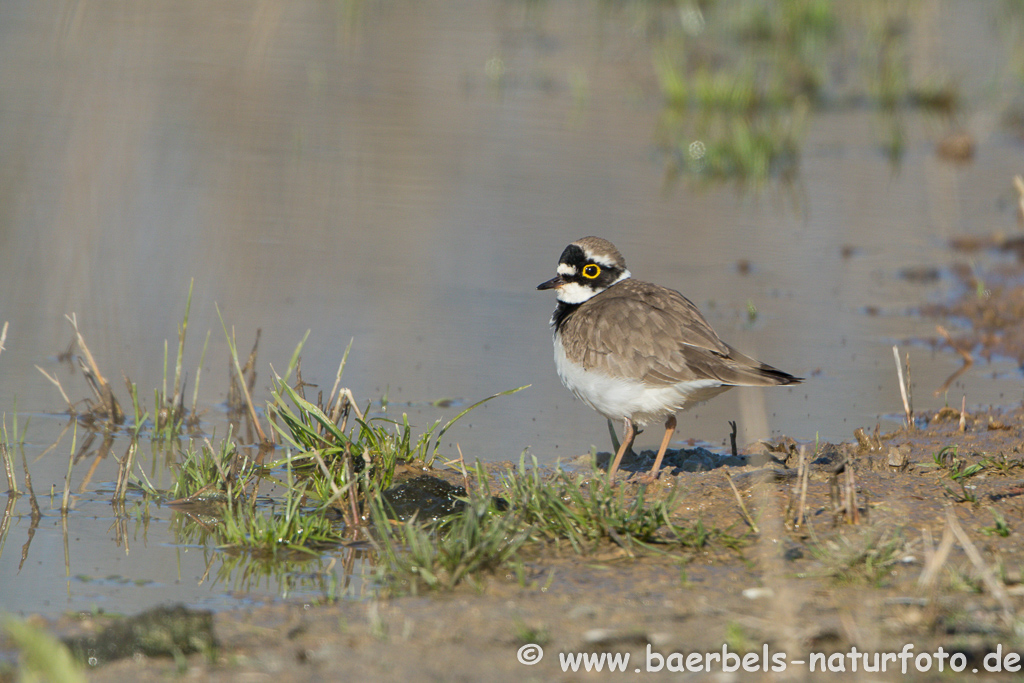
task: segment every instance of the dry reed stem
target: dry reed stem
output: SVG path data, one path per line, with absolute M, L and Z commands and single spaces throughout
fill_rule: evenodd
M 844 481 L 846 508 L 848 523 L 855 525 L 859 524 L 860 520 L 859 510 L 857 505 L 856 486 L 855 474 L 851 463 L 847 463 L 845 471 L 845 483 Z
M 8 495 L 18 495 L 16 479 L 13 469 L 13 463 L 8 449 L 6 443 L 0 441 L 0 455 L 2 455 L 9 488 Z
M 261 444 L 268 441 L 257 416 L 243 369 L 239 364 L 237 358 L 237 352 L 232 355 L 232 364 L 237 373 L 240 387 L 242 391 L 244 401 L 248 410 L 251 421 L 260 439 Z M 254 368 L 256 355 L 261 330 L 257 330 L 257 337 L 253 348 L 247 360 L 245 368 L 247 370 Z M 250 380 L 254 386 L 255 380 L 255 372 L 252 372 Z M 232 345 L 234 345 L 234 329 L 232 326 Z
M 913 430 L 913 423 L 912 411 L 908 393 L 908 382 L 904 381 L 903 368 L 898 351 L 898 347 L 894 344 L 893 351 L 896 364 L 900 391 L 903 403 L 907 421 L 907 430 Z M 909 376 L 909 353 L 907 357 L 908 373 Z
M 961 433 L 966 431 L 966 417 L 965 413 L 966 401 L 966 397 L 964 394 L 962 397 L 962 404 L 959 419 L 958 429 Z
M 337 410 L 339 415 L 340 413 L 342 396 L 338 391 L 345 362 L 344 360 L 340 363 L 334 384 L 328 395 L 328 400 L 327 404 L 332 406 L 330 413 L 332 416 Z
M 329 394 L 327 405 L 334 404 L 329 416 L 335 424 L 341 415 L 343 394 L 339 390 L 341 380 L 354 339 L 353 336 L 347 346 L 339 365 L 336 375 L 334 384 Z M 346 389 L 342 390 L 347 392 L 350 397 L 352 393 Z
M 985 563 L 977 548 L 959 524 L 951 507 L 947 507 L 947 524 L 981 577 L 986 587 L 1002 608 L 1004 621 L 1009 625 L 1013 625 L 1013 608 L 1002 582 L 996 578 L 992 571 Z
M 7 334 L 9 322 L 5 320 L 2 330 L 0 330 L 0 354 L 5 349 L 4 344 Z
M 359 408 L 354 396 L 350 389 L 344 387 L 343 391 L 345 395 L 357 417 L 361 421 L 366 421 L 363 413 Z
M 256 337 L 252 348 L 247 358 L 243 371 L 248 374 L 247 388 L 251 392 L 254 390 L 256 379 L 255 367 L 258 353 L 258 346 L 261 336 L 262 328 L 258 328 L 256 332 Z
M 802 526 L 804 522 L 807 489 L 809 476 L 810 462 L 806 459 L 805 452 L 805 446 L 802 445 L 800 451 L 800 458 L 802 469 L 800 476 L 800 500 L 797 514 L 796 525 L 798 527 Z
M 951 528 L 948 522 L 943 531 L 943 536 L 937 549 L 931 548 L 930 531 L 928 531 L 928 541 L 926 545 L 928 557 L 923 570 L 917 581 L 918 586 L 923 589 L 932 589 L 936 583 L 940 571 L 947 561 L 953 546 L 955 538 Z
M 130 444 L 128 449 L 124 457 L 120 462 L 117 482 L 113 499 L 114 503 L 119 503 L 123 505 L 126 497 L 128 478 L 134 463 L 134 459 L 137 447 L 137 442 L 133 440 Z
M 912 429 L 914 428 L 913 413 L 913 396 L 911 372 L 911 368 L 909 356 L 909 352 L 905 353 L 906 377 L 907 404 L 909 407 L 910 417 L 909 421 Z
M 70 412 L 73 416 L 75 413 L 73 404 L 65 392 L 59 380 L 55 375 L 51 375 L 38 365 L 33 366 L 38 370 L 52 383 L 57 387 L 68 406 L 69 414 Z
M 349 405 L 355 413 L 359 421 L 364 421 L 364 415 L 359 409 L 352 391 L 348 388 L 342 387 L 338 393 L 336 401 L 330 417 L 337 425 L 337 419 L 343 415 L 345 416 L 342 422 L 339 426 L 340 431 L 344 432 L 347 426 L 347 414 L 346 410 Z M 341 403 L 343 398 L 346 403 Z
M 77 343 L 84 357 L 84 361 L 80 360 L 80 365 L 89 384 L 100 403 L 106 411 L 109 418 L 119 425 L 124 420 L 124 414 L 115 398 L 109 383 L 102 374 L 84 339 L 79 330 L 75 313 L 69 315 L 64 316 L 70 322 L 75 332 Z
M 4 414 L 2 422 L 0 425 L 0 455 L 2 457 L 9 487 L 8 491 L 8 495 L 18 496 L 18 489 L 14 469 L 13 461 L 7 441 L 6 414 Z M 15 429 L 17 427 L 15 415 Z
M 8 496 L 7 501 L 2 518 L 0 518 L 0 550 L 2 550 L 6 540 L 11 521 L 12 521 L 14 508 L 16 504 L 16 498 L 13 496 Z
M 459 454 L 459 459 L 450 461 L 445 464 L 451 465 L 455 463 L 458 463 L 460 467 L 461 473 L 464 483 L 464 490 L 468 496 L 470 492 L 470 488 L 467 471 L 465 465 L 464 457 L 458 442 L 456 442 L 456 447 Z
M 72 443 L 69 458 L 69 462 L 64 485 L 61 509 L 62 515 L 66 524 L 67 514 L 69 507 L 69 499 L 71 479 L 75 453 L 75 447 L 77 439 L 77 422 L 76 420 L 73 432 Z M 65 537 L 65 544 L 67 543 Z
M 1024 177 L 1017 175 L 1013 179 L 1013 183 L 1019 195 L 1018 202 L 1018 221 L 1024 223 Z
M 759 533 L 759 528 L 749 513 L 735 484 L 732 478 L 728 472 L 723 472 L 734 494 L 739 505 L 742 516 L 754 532 L 755 534 Z
M 351 522 L 349 524 L 350 527 L 356 527 L 360 525 L 361 519 L 359 515 L 358 488 L 355 488 L 351 495 L 348 496 L 350 507 L 349 513 Z M 346 485 L 346 489 L 352 487 L 356 480 L 352 481 Z
M 933 560 L 935 552 L 934 544 L 930 529 L 929 527 L 925 526 L 921 528 L 922 546 L 924 557 L 924 561 L 923 566 L 926 568 Z
M 794 529 L 797 527 L 797 514 L 794 510 L 799 494 L 801 480 L 805 462 L 805 447 L 801 445 L 799 452 L 797 467 L 797 475 L 790 491 L 783 517 L 784 523 L 787 528 Z
M 61 515 L 61 519 L 63 542 L 66 576 L 70 577 L 70 556 L 69 541 L 68 516 L 66 513 Z
M 845 515 L 848 524 L 858 524 L 860 519 L 857 505 L 856 482 L 852 464 L 848 459 L 841 467 L 832 474 L 830 481 L 830 494 L 834 523 L 838 522 L 837 515 L 841 513 Z
M 16 496 L 20 495 L 14 470 L 13 460 L 8 449 L 5 444 L 0 443 L 0 451 L 3 455 L 9 488 L 7 492 L 9 496 Z

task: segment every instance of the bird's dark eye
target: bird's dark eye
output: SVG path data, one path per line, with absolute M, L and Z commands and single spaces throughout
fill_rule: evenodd
M 597 265 L 592 263 L 587 265 L 583 268 L 582 273 L 586 278 L 591 279 L 598 277 L 601 271 L 600 267 Z

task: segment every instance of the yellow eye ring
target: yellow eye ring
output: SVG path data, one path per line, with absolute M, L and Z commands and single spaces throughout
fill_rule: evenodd
M 585 266 L 582 271 L 583 276 L 589 279 L 593 279 L 597 278 L 600 274 L 601 270 L 599 266 L 592 263 Z

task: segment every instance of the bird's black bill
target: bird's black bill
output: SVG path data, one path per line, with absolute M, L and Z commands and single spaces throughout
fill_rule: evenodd
M 564 284 L 565 284 L 566 280 L 560 275 L 559 275 L 537 286 L 537 290 L 544 290 L 556 288 Z

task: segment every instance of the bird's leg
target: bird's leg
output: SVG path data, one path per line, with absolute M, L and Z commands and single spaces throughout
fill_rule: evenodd
M 608 471 L 608 475 L 609 481 L 613 480 L 624 455 L 630 448 L 635 437 L 636 432 L 633 424 L 630 418 L 626 417 L 624 420 L 624 428 L 623 439 L 615 458 Z
M 657 456 L 650 472 L 650 477 L 655 478 L 658 476 L 662 461 L 668 446 L 670 440 L 676 428 L 677 424 L 675 414 L 670 414 L 667 419 L 665 425 L 666 430 L 661 443 Z

